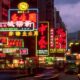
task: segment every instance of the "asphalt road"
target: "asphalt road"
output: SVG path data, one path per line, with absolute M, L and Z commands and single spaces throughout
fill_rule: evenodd
M 55 73 L 55 70 L 45 70 L 47 71 L 43 71 L 45 72 L 41 74 L 38 74 L 32 77 L 28 77 L 19 79 L 17 80 L 80 80 L 80 79 L 77 75 L 71 74 L 66 74 L 66 73 L 62 71 L 62 72 Z
M 60 80 L 79 80 L 78 76 L 76 75 L 66 74 L 62 72 L 61 74 L 60 72 L 59 79 Z
M 34 76 L 29 76 L 18 79 L 15 80 L 79 80 L 78 76 L 76 75 L 67 74 L 64 72 L 63 71 L 59 72 L 58 72 L 54 69 L 48 69 L 43 72 L 44 73 L 37 74 Z M 0 73 L 0 80 L 14 80 L 12 76 L 9 75 L 11 74 L 5 73 Z

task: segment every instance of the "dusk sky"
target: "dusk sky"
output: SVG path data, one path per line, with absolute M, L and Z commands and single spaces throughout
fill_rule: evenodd
M 80 30 L 80 0 L 55 0 L 55 7 L 58 8 L 56 9 L 60 11 L 60 14 L 63 21 L 66 25 L 69 33 L 74 32 Z

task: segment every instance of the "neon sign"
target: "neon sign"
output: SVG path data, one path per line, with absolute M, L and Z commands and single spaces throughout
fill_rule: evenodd
M 8 39 L 8 47 L 16 47 L 14 46 L 19 47 L 23 47 L 23 43 L 24 44 L 22 39 Z
M 9 9 L 9 13 L 7 14 L 9 14 L 8 19 L 10 21 L 16 22 L 17 21 L 23 21 L 21 22 L 29 21 L 33 23 L 34 23 L 34 25 L 33 29 L 38 29 L 38 9 L 29 9 L 26 11 L 24 11 L 24 12 L 17 9 Z M 26 23 L 26 25 L 27 25 L 27 24 Z
M 54 48 L 54 29 L 52 27 L 50 30 L 50 49 L 53 48 Z
M 8 21 L 10 22 L 0 23 L 0 31 L 31 31 L 32 30 L 33 32 L 34 28 L 34 22 L 28 21 L 22 22 L 24 21 L 18 21 L 14 22 L 12 21 Z
M 17 53 L 17 50 L 19 50 L 19 48 L 3 48 L 3 53 Z
M 0 37 L 0 43 L 5 44 L 7 44 L 8 38 L 6 37 Z
M 64 29 L 60 27 L 58 27 L 58 29 L 57 27 L 55 31 L 54 44 L 55 46 L 54 47 L 50 49 L 50 53 L 64 53 L 66 49 L 66 31 L 64 31 Z M 53 37 L 52 35 L 51 37 Z
M 21 32 L 17 31 L 16 32 L 14 31 L 15 32 L 10 31 L 9 33 L 8 31 L 8 36 L 38 36 L 38 31 L 30 31 L 26 32 L 26 31 Z
M 26 48 L 20 48 L 20 55 L 27 55 L 28 53 L 28 49 Z
M 49 31 L 49 26 L 47 22 L 42 22 L 40 23 L 39 24 L 39 28 L 38 32 L 37 45 L 38 45 L 37 48 L 37 54 L 40 55 L 48 55 L 49 44 L 48 40 L 49 41 L 48 39 L 49 35 L 48 31 L 49 33 L 48 29 Z M 47 34 L 46 35 L 46 33 L 47 33 Z
M 59 27 L 61 28 L 56 29 L 56 30 L 55 43 L 55 48 L 60 49 L 58 48 L 65 49 L 66 49 L 66 32 L 62 29 L 64 28 Z
M 29 4 L 25 2 L 22 2 L 18 4 L 18 9 L 23 11 L 28 10 L 29 6 Z

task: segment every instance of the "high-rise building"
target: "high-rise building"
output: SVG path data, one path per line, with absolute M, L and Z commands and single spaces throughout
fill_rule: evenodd
M 0 23 L 2 20 L 2 1 L 0 0 Z
M 8 10 L 10 7 L 10 0 L 0 0 L 0 19 L 1 23 L 2 21 L 6 22 L 8 19 Z

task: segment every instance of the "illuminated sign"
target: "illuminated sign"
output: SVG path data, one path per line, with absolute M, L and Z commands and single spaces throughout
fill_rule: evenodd
M 54 29 L 52 28 L 50 28 L 50 54 L 51 52 L 51 51 L 54 47 Z
M 56 27 L 54 40 L 55 45 L 54 43 L 55 47 L 52 49 L 50 49 L 50 53 L 65 53 L 66 47 L 66 31 L 64 31 L 64 29 L 60 27 L 58 27 L 57 29 Z
M 38 45 L 37 48 L 37 54 L 40 55 L 48 55 L 49 54 L 48 49 L 49 51 L 49 37 L 48 39 L 49 35 L 49 26 L 48 22 L 40 22 L 39 25 L 38 33 L 37 44 Z
M 55 59 L 54 57 L 46 57 L 46 59 L 45 60 L 47 65 L 53 65 L 53 63 Z
M 67 50 L 65 49 L 57 49 L 53 48 L 55 49 L 50 49 L 50 53 L 63 53 Z
M 45 64 L 46 63 L 45 59 L 47 58 L 45 57 L 39 57 L 39 63 L 41 63 Z
M 14 53 L 14 55 L 17 51 L 18 50 L 20 49 L 18 48 L 3 48 L 3 53 Z
M 53 48 L 54 48 L 54 29 L 52 27 L 50 30 L 50 49 Z
M 63 28 L 60 27 L 56 29 L 55 42 L 55 48 L 59 49 L 60 48 L 62 49 L 66 49 L 66 33 Z
M 24 45 L 23 39 L 8 39 L 8 47 L 24 47 L 24 46 L 23 43 Z
M 3 46 L 3 44 L 7 44 L 8 38 L 6 37 L 0 37 L 0 42 Z
M 18 9 L 23 11 L 28 10 L 29 6 L 28 3 L 24 2 L 22 2 L 18 4 Z
M 25 32 L 27 31 L 19 32 L 20 31 L 14 32 L 10 31 L 9 33 L 8 31 L 8 36 L 28 36 L 26 37 L 31 36 L 38 36 L 38 31 L 31 31 Z
M 0 25 L 0 31 L 31 31 L 32 30 L 33 32 L 34 28 L 34 24 L 35 26 L 34 22 L 28 21 L 22 22 L 24 21 L 20 21 L 12 22 L 14 21 L 10 21 L 8 22 L 4 22 L 6 23 L 1 22 Z
M 27 55 L 28 53 L 28 49 L 26 48 L 20 48 L 20 54 L 23 55 Z
M 26 11 L 23 12 L 17 9 L 9 9 L 9 13 L 8 14 L 9 14 L 8 19 L 9 21 L 17 22 L 17 21 L 21 23 L 17 25 L 20 26 L 24 23 L 28 27 L 26 30 L 35 30 L 35 29 L 38 29 L 38 9 L 29 9 Z M 24 23 L 25 21 L 27 21 L 27 23 Z M 22 24 L 21 21 L 22 21 Z M 24 25 L 23 25 L 24 26 Z M 26 27 L 25 28 L 26 28 Z M 29 28 L 29 29 L 28 29 Z

